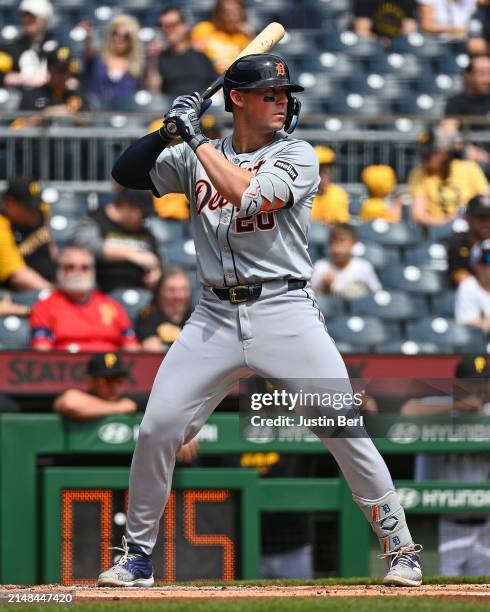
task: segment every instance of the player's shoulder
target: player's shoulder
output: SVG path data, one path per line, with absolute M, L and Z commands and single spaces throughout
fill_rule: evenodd
M 277 152 L 277 154 L 290 156 L 302 161 L 303 165 L 310 165 L 319 166 L 318 158 L 314 149 L 307 141 L 300 139 L 292 138 L 287 135 L 282 136 L 272 145 Z

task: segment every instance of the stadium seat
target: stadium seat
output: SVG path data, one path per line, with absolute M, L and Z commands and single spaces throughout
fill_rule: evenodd
M 451 290 L 447 290 L 440 294 L 441 295 L 436 295 L 430 298 L 431 307 L 431 311 L 434 316 L 441 316 L 450 318 L 454 317 L 455 309 L 455 291 Z
M 467 231 L 468 227 L 467 221 L 463 218 L 459 218 L 447 224 L 430 226 L 429 229 L 429 239 L 433 242 L 439 242 L 447 239 L 451 237 L 455 233 L 459 233 Z
M 345 77 L 356 74 L 362 74 L 363 70 L 362 65 L 358 62 L 353 60 L 345 53 L 322 52 L 319 57 L 319 70 L 323 68 L 332 78 L 336 78 Z
M 453 319 L 441 317 L 431 317 L 420 321 L 407 324 L 407 335 L 409 339 L 419 342 L 430 342 L 442 347 L 449 347 L 458 352 L 477 353 L 482 352 L 486 352 L 487 346 L 486 340 L 481 330 L 475 328 L 467 327 L 458 324 Z
M 0 349 L 5 350 L 12 350 L 25 348 L 29 346 L 30 331 L 28 322 L 26 318 L 12 315 L 0 317 Z
M 55 241 L 58 246 L 63 246 L 68 242 L 69 242 L 79 222 L 80 218 L 79 216 L 70 216 L 62 214 L 53 214 L 51 217 L 49 222 L 51 233 Z
M 368 223 L 360 225 L 357 229 L 357 234 L 360 240 L 364 241 L 375 242 L 387 246 L 392 246 L 403 247 L 417 244 L 421 239 L 421 229 L 417 226 L 409 225 L 403 222 L 395 223 L 389 223 L 381 218 Z
M 360 257 L 365 259 L 371 263 L 376 269 L 380 270 L 392 265 L 400 262 L 400 255 L 397 249 L 389 248 L 373 242 L 358 241 L 354 246 L 352 250 L 352 255 L 356 257 Z
M 450 354 L 453 352 L 451 347 L 443 346 L 428 342 L 416 342 L 412 340 L 399 340 L 380 345 L 376 345 L 374 348 L 375 353 L 382 354 L 402 354 L 406 355 L 427 354 Z
M 317 293 L 316 297 L 318 305 L 326 320 L 328 324 L 328 322 L 344 314 L 344 302 L 340 298 L 319 294 Z
M 443 271 L 447 270 L 448 265 L 447 250 L 443 244 L 439 243 L 425 243 L 414 247 L 406 248 L 405 259 L 407 263 L 419 266 L 424 266 L 434 270 Z
M 164 262 L 168 265 L 172 264 L 181 266 L 189 270 L 194 270 L 196 266 L 196 257 L 194 244 L 192 240 L 189 239 L 182 243 L 176 243 L 172 242 L 166 243 L 160 251 Z
M 335 341 L 335 345 L 338 350 L 341 354 L 368 354 L 372 353 L 372 349 L 370 345 L 365 344 L 361 344 L 357 342 L 353 343 L 342 341 Z
M 132 320 L 135 320 L 140 311 L 150 303 L 152 298 L 152 292 L 148 290 L 137 288 L 120 288 L 109 292 L 109 295 L 123 306 Z
M 317 245 L 322 248 L 326 249 L 330 232 L 330 227 L 326 225 L 319 223 L 310 223 L 308 234 L 308 241 L 310 245 Z
M 387 101 L 376 95 L 362 95 L 358 93 L 347 93 L 349 94 L 332 96 L 327 102 L 328 108 L 328 112 L 338 114 L 352 114 L 368 116 L 381 116 L 385 114 L 389 114 L 390 107 Z
M 417 319 L 427 315 L 428 310 L 424 300 L 400 291 L 392 291 L 382 290 L 360 299 L 352 301 L 351 306 L 351 314 L 363 316 L 368 315 L 378 317 L 386 321 L 405 321 L 409 319 Z
M 381 280 L 384 288 L 391 289 L 396 289 L 410 293 L 425 295 L 434 295 L 440 292 L 444 287 L 444 281 L 441 273 L 425 268 L 412 265 L 403 266 L 395 265 L 380 272 Z
M 14 89 L 8 88 L 0 88 L 0 110 L 7 111 L 13 111 L 17 110 L 20 102 L 21 95 L 20 91 Z
M 390 51 L 396 53 L 404 54 L 408 53 L 413 54 L 420 58 L 429 59 L 438 58 L 448 51 L 438 37 L 428 35 L 424 35 L 418 32 L 414 32 L 406 36 L 401 36 L 393 38 L 390 45 Z
M 337 318 L 327 325 L 329 332 L 333 339 L 349 343 L 354 346 L 359 345 L 373 345 L 385 343 L 390 339 L 397 336 L 394 326 L 387 326 L 378 318 L 371 316 L 355 316 L 342 316 Z
M 9 295 L 14 303 L 29 306 L 33 306 L 34 304 L 45 296 L 49 295 L 49 290 L 43 290 L 39 291 L 35 290 L 30 290 L 26 291 L 19 291 L 13 292 Z

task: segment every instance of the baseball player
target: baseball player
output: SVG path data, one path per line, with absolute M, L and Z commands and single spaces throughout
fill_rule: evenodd
M 215 408 L 239 379 L 253 375 L 273 379 L 341 379 L 348 382 L 348 375 L 342 359 L 328 333 L 310 285 L 311 264 L 307 250 L 307 235 L 312 203 L 319 182 L 318 159 L 310 144 L 289 137 L 298 120 L 300 103 L 290 94 L 304 90 L 290 81 L 288 68 L 283 59 L 271 54 L 245 56 L 233 63 L 224 75 L 225 109 L 233 113 L 234 127 L 232 136 L 210 142 L 200 131 L 199 118 L 209 105 L 197 92 L 175 100 L 160 129 L 133 143 L 117 162 L 112 172 L 115 180 L 130 188 L 151 189 L 155 196 L 176 192 L 185 193 L 191 205 L 191 223 L 197 252 L 198 274 L 203 286 L 202 298 L 180 335 L 167 354 L 157 374 L 141 426 L 131 468 L 127 522 L 127 538 L 123 538 L 123 554 L 116 565 L 99 575 L 99 586 L 153 586 L 151 555 L 170 489 L 177 450 L 195 436 Z M 335 438 L 322 440 L 334 456 L 348 482 L 354 498 L 374 530 L 390 566 L 384 584 L 416 586 L 421 585 L 420 545 L 414 544 L 386 464 L 369 437 Z M 173 139 L 180 135 L 183 143 L 170 147 Z

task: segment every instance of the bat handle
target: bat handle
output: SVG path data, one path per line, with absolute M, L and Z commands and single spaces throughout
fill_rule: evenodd
M 221 74 L 201 95 L 202 99 L 206 100 L 207 99 L 211 98 L 214 94 L 222 88 L 223 84 L 224 74 Z

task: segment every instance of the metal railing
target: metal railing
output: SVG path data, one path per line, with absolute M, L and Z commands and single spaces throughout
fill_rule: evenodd
M 64 124 L 60 121 L 55 125 L 32 128 L 13 129 L 9 124 L 20 115 L 5 113 L 0 113 L 0 182 L 18 175 L 25 175 L 41 181 L 45 184 L 65 184 L 72 188 L 106 190 L 110 188 L 110 171 L 118 156 L 135 139 L 142 136 L 156 115 L 152 114 L 121 115 L 84 113 L 77 116 L 78 125 Z M 388 116 L 384 117 L 307 115 L 301 119 L 301 126 L 295 133 L 295 137 L 307 140 L 313 144 L 327 144 L 335 150 L 337 160 L 335 180 L 342 183 L 357 183 L 363 168 L 370 164 L 388 164 L 395 168 L 400 183 L 405 181 L 411 168 L 417 163 L 417 137 L 426 126 L 435 123 L 434 119 L 422 121 L 420 117 Z M 464 140 L 490 149 L 490 120 L 479 117 L 466 117 L 461 120 Z M 231 116 L 223 113 L 216 118 L 223 134 L 229 133 L 231 126 Z

